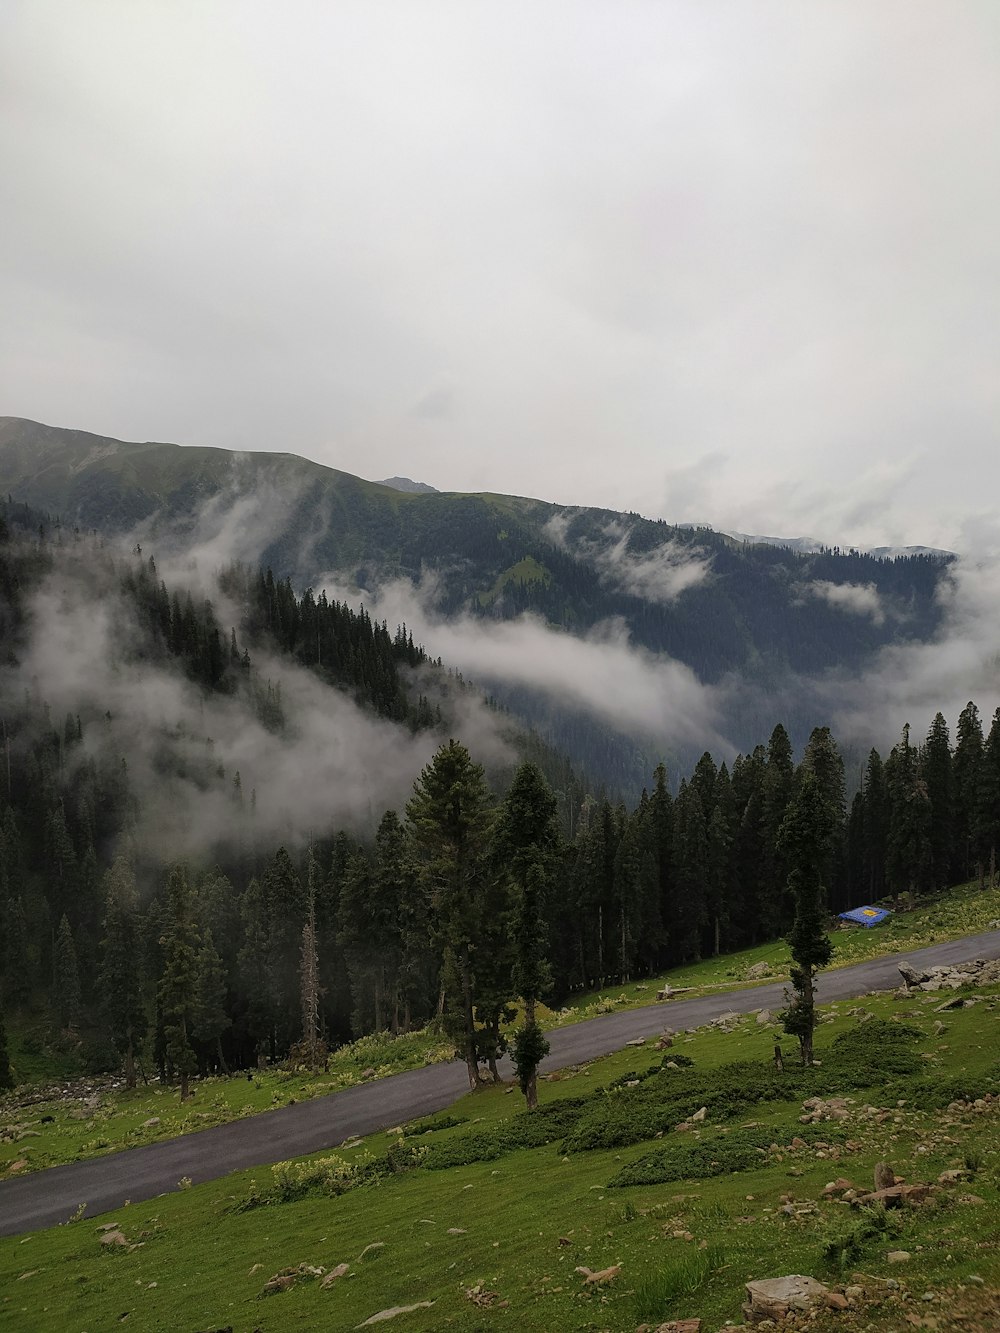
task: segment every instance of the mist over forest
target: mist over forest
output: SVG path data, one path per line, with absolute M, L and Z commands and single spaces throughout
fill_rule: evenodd
M 884 644 L 854 677 L 845 665 L 773 692 L 726 669 L 708 674 L 637 643 L 621 618 L 575 634 L 528 608 L 446 610 L 448 568 L 381 582 L 360 601 L 332 576 L 299 591 L 288 577 L 247 561 L 255 543 L 289 516 L 259 491 L 203 502 L 187 525 L 145 521 L 121 537 L 89 532 L 12 499 L 3 505 L 0 701 L 4 732 L 0 897 L 4 915 L 3 992 L 13 1011 L 50 1002 L 69 1031 L 82 1031 L 91 1068 L 110 1069 L 141 1054 L 167 1076 L 286 1057 L 302 1038 L 303 931 L 316 958 L 315 1037 L 327 1046 L 385 1028 L 403 1032 L 438 1016 L 471 1062 L 495 1063 L 504 1049 L 503 1020 L 519 991 L 517 938 L 529 878 L 538 890 L 536 938 L 547 1002 L 779 936 L 793 919 L 782 827 L 804 784 L 823 792 L 823 889 L 828 910 L 993 874 L 1000 835 L 1000 709 L 989 726 L 974 705 L 949 695 L 955 679 L 990 681 L 989 567 L 856 557 L 883 585 L 816 581 L 796 597 L 877 626 L 919 615 L 902 607 L 898 579 L 928 578 L 935 629 L 925 640 Z M 458 791 L 472 878 L 462 912 L 439 896 L 426 814 L 441 783 Z M 670 540 L 637 568 L 667 574 L 670 607 L 711 583 L 720 555 L 699 546 L 687 568 Z M 179 1044 L 164 987 L 183 940 L 192 960 L 185 1041 Z M 633 766 L 653 754 L 640 793 L 606 782 L 627 746 Z M 594 767 L 572 762 L 552 740 L 575 726 Z M 801 727 L 806 701 L 835 721 L 812 726 L 802 746 L 781 710 Z M 899 707 L 920 711 L 885 744 L 881 739 Z M 733 740 L 751 718 L 762 723 L 753 745 Z M 623 567 L 620 535 L 599 568 Z M 955 744 L 937 698 L 954 707 Z

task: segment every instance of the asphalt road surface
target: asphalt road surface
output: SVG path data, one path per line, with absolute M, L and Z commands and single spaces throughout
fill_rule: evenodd
M 12 1235 L 66 1222 L 83 1202 L 89 1218 L 122 1205 L 127 1199 L 137 1203 L 176 1189 L 183 1176 L 199 1184 L 236 1171 L 330 1148 L 353 1136 L 366 1134 L 445 1109 L 469 1088 L 464 1063 L 455 1062 L 422 1068 L 171 1140 L 0 1182 L 0 1235 Z M 554 1071 L 622 1048 L 628 1040 L 660 1034 L 667 1025 L 675 1029 L 700 1026 L 725 1013 L 779 1008 L 783 1002 L 783 984 L 779 983 L 685 1000 L 681 999 L 584 1021 L 548 1033 L 552 1051 L 541 1068 Z M 1000 956 L 1000 930 L 822 973 L 817 987 L 820 1003 L 895 988 L 901 982 L 896 964 L 904 957 L 923 967 Z

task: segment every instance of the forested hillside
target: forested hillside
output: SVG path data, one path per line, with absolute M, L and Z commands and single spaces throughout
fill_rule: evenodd
M 940 630 L 948 559 L 925 554 L 884 558 L 838 549 L 807 553 L 738 541 L 706 528 L 677 527 L 630 513 L 582 509 L 511 495 L 404 492 L 281 453 L 238 453 L 157 443 L 129 443 L 6 417 L 0 422 L 0 488 L 85 530 L 132 537 L 165 553 L 200 548 L 287 576 L 297 591 L 327 586 L 374 604 L 385 594 L 405 601 L 429 628 L 444 621 L 487 631 L 502 624 L 558 630 L 580 641 L 615 644 L 678 666 L 706 689 L 718 688 L 718 733 L 744 751 L 772 726 L 771 700 L 780 693 L 784 722 L 797 746 L 823 718 L 815 684 L 835 672 L 860 672 L 889 645 L 927 642 Z M 511 664 L 494 655 L 476 666 L 476 676 L 493 695 L 518 712 L 599 783 L 634 797 L 663 753 L 682 768 L 691 765 L 707 741 L 645 717 L 642 724 L 580 701 L 524 666 L 525 659 L 547 655 L 544 647 Z
M 400 627 L 394 630 L 323 596 L 296 595 L 288 581 L 239 566 L 225 570 L 212 599 L 174 574 L 167 583 L 147 549 L 125 554 L 16 505 L 6 505 L 0 531 L 0 628 L 3 634 L 0 883 L 2 994 L 8 1014 L 50 1016 L 52 1040 L 80 1049 L 91 1069 L 130 1067 L 134 1057 L 166 1078 L 278 1058 L 314 1059 L 323 1046 L 378 1029 L 401 1031 L 438 1018 L 474 1067 L 501 1052 L 503 1020 L 518 996 L 557 1003 L 576 988 L 615 983 L 675 963 L 777 936 L 791 920 L 783 830 L 807 774 L 822 793 L 826 903 L 832 911 L 883 895 L 932 890 L 972 874 L 993 875 L 1000 832 L 1000 711 L 986 734 L 973 704 L 959 717 L 955 745 L 940 714 L 921 743 L 906 730 L 884 762 L 874 750 L 848 810 L 842 757 L 828 727 L 815 728 L 798 762 L 785 726 L 729 765 L 707 754 L 683 777 L 658 767 L 632 808 L 587 791 L 537 738 L 518 738 Z

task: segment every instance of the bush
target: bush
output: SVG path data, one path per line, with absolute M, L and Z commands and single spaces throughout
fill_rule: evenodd
M 451 1128 L 467 1123 L 467 1117 L 443 1114 L 438 1116 L 423 1119 L 404 1126 L 403 1131 L 405 1136 L 410 1137 Z
M 424 1164 L 428 1169 L 444 1169 L 476 1162 L 491 1161 L 519 1149 L 540 1147 L 563 1138 L 575 1123 L 589 1098 L 565 1098 L 532 1111 L 519 1113 L 496 1127 L 447 1142 L 427 1146 Z
M 903 1225 L 898 1217 L 886 1211 L 882 1205 L 863 1208 L 861 1218 L 847 1230 L 832 1234 L 824 1241 L 821 1252 L 823 1260 L 830 1266 L 841 1272 L 854 1268 L 873 1246 L 880 1244 L 886 1239 L 898 1236 Z
M 608 1188 L 668 1183 L 682 1180 L 701 1179 L 755 1169 L 766 1164 L 770 1145 L 775 1142 L 786 1143 L 797 1135 L 807 1143 L 821 1140 L 827 1143 L 845 1140 L 847 1131 L 829 1124 L 806 1126 L 791 1124 L 739 1129 L 696 1140 L 688 1136 L 672 1138 L 660 1148 L 637 1159 L 620 1170 L 608 1183 Z

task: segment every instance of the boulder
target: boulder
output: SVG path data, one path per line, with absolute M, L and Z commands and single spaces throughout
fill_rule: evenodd
M 748 1299 L 742 1310 L 750 1323 L 759 1323 L 765 1320 L 781 1321 L 790 1311 L 805 1311 L 815 1305 L 825 1303 L 829 1289 L 822 1283 L 812 1277 L 800 1275 L 792 1275 L 784 1277 L 752 1281 L 746 1284 Z
M 907 961 L 902 961 L 898 966 L 898 970 L 902 976 L 907 985 L 913 987 L 918 987 L 931 979 L 931 972 L 917 969 L 912 964 Z
M 746 976 L 747 980 L 757 980 L 771 975 L 771 966 L 766 962 L 760 962 L 753 965 L 747 969 Z
M 329 1271 L 324 1277 L 320 1285 L 321 1289 L 328 1289 L 334 1285 L 338 1280 L 346 1275 L 349 1270 L 349 1265 L 346 1263 L 341 1263 Z

